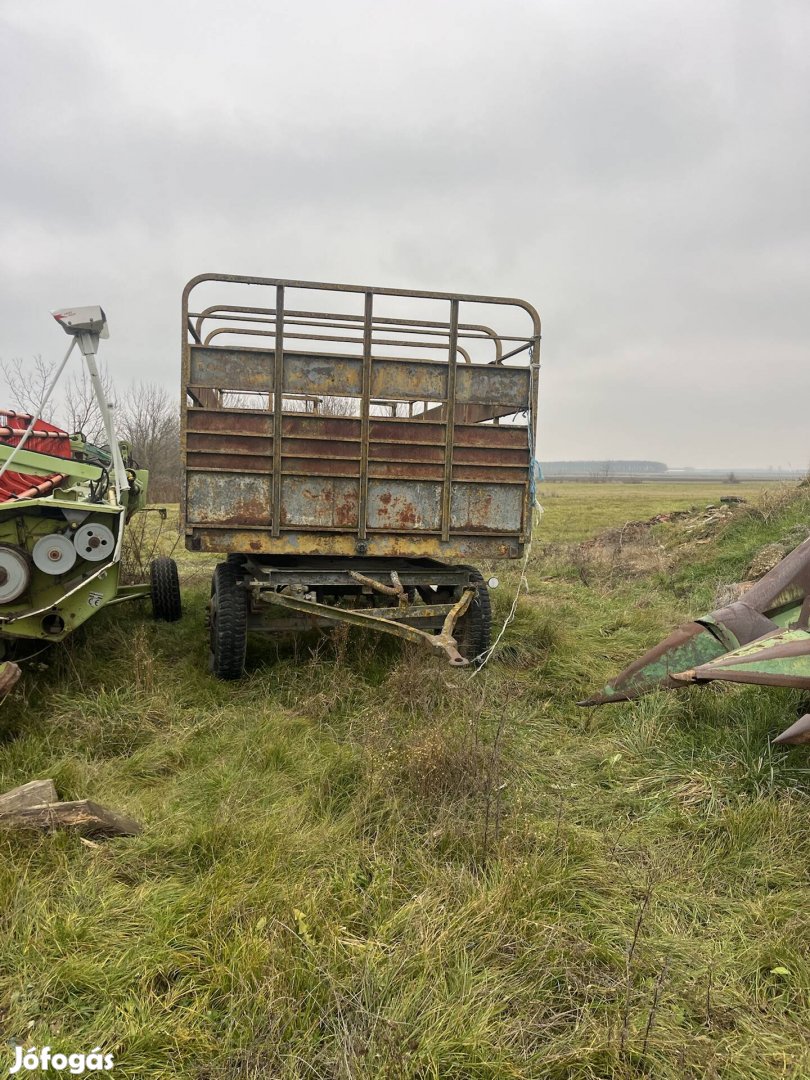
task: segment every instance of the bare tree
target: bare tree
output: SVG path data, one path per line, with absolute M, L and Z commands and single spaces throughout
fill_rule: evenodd
M 354 417 L 359 416 L 360 410 L 360 403 L 359 399 L 348 397 L 326 395 L 320 399 L 318 410 L 322 415 L 344 417 Z
M 11 361 L 0 361 L 0 368 L 8 388 L 9 400 L 6 404 L 22 412 L 39 415 L 47 422 L 58 424 L 70 433 L 81 432 L 91 444 L 106 441 L 103 422 L 88 375 L 82 364 L 64 378 L 63 390 L 54 394 L 40 414 L 45 396 L 56 372 L 57 363 L 37 356 L 27 364 L 18 358 Z M 99 365 L 101 383 L 106 399 L 110 401 L 113 391 L 111 381 L 103 360 Z
M 118 428 L 120 435 L 131 444 L 133 455 L 139 466 L 150 471 L 149 492 L 152 500 L 172 502 L 179 499 L 181 469 L 180 464 L 179 419 L 177 403 L 164 386 L 155 383 L 140 381 L 131 387 L 118 411 Z
M 6 382 L 11 400 L 4 404 L 26 413 L 38 414 L 57 367 L 56 363 L 47 361 L 39 355 L 27 364 L 20 357 L 7 361 L 0 361 L 0 369 Z M 56 406 L 52 398 L 45 408 L 42 419 L 52 423 Z
M 63 414 L 65 418 L 67 430 L 72 433 L 81 432 L 89 443 L 98 444 L 106 442 L 103 420 L 86 370 L 82 364 L 80 369 L 72 374 L 67 381 L 65 389 Z M 102 360 L 98 365 L 101 385 L 105 400 L 109 402 L 113 400 L 114 393 L 112 383 L 106 366 Z

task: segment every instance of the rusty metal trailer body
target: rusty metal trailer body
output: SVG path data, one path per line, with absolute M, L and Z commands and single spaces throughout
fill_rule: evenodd
M 212 664 L 217 671 L 215 640 L 224 592 L 236 593 L 236 623 L 271 632 L 344 619 L 411 638 L 416 627 L 458 664 L 473 658 L 455 649 L 454 626 L 489 604 L 474 561 L 520 557 L 531 534 L 540 320 L 533 306 L 515 299 L 203 273 L 187 284 L 182 299 L 183 370 L 182 447 L 185 470 L 182 515 L 188 549 L 228 555 L 212 591 Z M 286 619 L 267 619 L 267 607 L 287 607 Z M 239 656 L 217 673 L 235 674 Z M 481 632 L 465 651 L 481 645 Z

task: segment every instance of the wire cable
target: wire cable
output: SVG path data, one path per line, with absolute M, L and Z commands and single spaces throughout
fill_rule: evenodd
M 533 442 L 533 403 L 530 403 L 529 409 L 525 411 L 527 418 L 527 429 L 529 444 L 529 500 L 532 528 L 525 550 L 516 591 L 509 611 L 493 643 L 476 658 L 476 666 L 472 674 L 476 675 L 489 661 L 496 650 L 508 627 L 514 621 L 522 589 L 529 591 L 526 573 L 532 545 L 532 535 L 544 509 L 537 501 L 536 488 L 537 464 Z M 534 367 L 534 341 L 529 346 L 529 359 L 530 367 Z

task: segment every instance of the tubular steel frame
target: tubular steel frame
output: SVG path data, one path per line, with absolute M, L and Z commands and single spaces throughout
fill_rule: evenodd
M 190 546 L 206 550 L 345 555 L 424 555 L 446 559 L 473 555 L 518 557 L 530 533 L 533 486 L 529 472 L 533 465 L 541 324 L 537 311 L 525 301 L 511 298 L 208 273 L 196 276 L 184 287 L 182 301 L 183 388 L 181 437 L 184 462 L 189 460 L 188 394 L 192 393 L 192 348 L 215 349 L 214 338 L 227 334 L 273 338 L 272 374 L 268 387 L 272 409 L 272 470 L 270 478 L 271 519 L 263 525 L 246 521 L 230 526 L 213 522 L 188 522 L 184 484 L 182 512 Z M 361 347 L 360 416 L 359 465 L 356 525 L 288 526 L 282 519 L 282 468 L 286 456 L 284 402 L 297 396 L 284 389 L 285 363 L 292 356 L 286 341 L 319 343 L 313 354 L 322 361 L 341 357 L 324 349 L 323 343 Z M 437 361 L 418 360 L 418 351 L 431 347 L 444 354 L 447 377 L 444 399 L 424 398 L 422 412 L 414 413 L 419 391 L 409 392 L 411 420 L 440 425 L 444 433 L 441 475 L 435 478 L 441 489 L 437 528 L 392 528 L 388 537 L 368 522 L 371 427 L 383 418 L 371 412 L 380 397 L 372 392 L 372 365 L 403 359 L 417 387 L 422 370 L 429 379 Z M 505 530 L 499 541 L 492 528 L 456 527 L 450 521 L 454 485 L 479 474 L 456 459 L 456 428 L 491 421 L 490 433 L 503 417 L 522 411 L 490 403 L 458 402 L 458 357 L 465 369 L 504 368 L 504 361 L 529 351 L 527 413 L 528 468 L 524 474 L 521 528 Z M 275 291 L 275 307 L 217 304 L 193 312 L 188 304 L 194 288 L 207 282 L 266 287 Z M 531 333 L 520 336 L 501 334 L 483 323 L 460 321 L 460 308 L 464 303 L 522 310 L 531 320 Z M 284 308 L 287 292 L 296 289 L 363 296 L 363 315 Z M 375 299 L 388 297 L 445 302 L 451 307 L 447 322 L 375 315 Z M 519 476 L 514 451 L 483 450 L 475 457 L 471 448 L 464 460 L 479 461 L 479 473 L 492 466 L 480 487 L 497 494 L 499 477 L 509 471 L 511 486 Z M 474 364 L 465 345 L 478 341 L 490 344 L 495 355 L 488 365 Z M 217 408 L 219 390 L 200 388 L 198 406 Z M 394 346 L 410 355 L 395 357 L 378 354 L 378 346 Z M 408 474 L 417 479 L 421 471 L 414 465 Z M 242 349 L 242 355 L 256 354 L 257 349 Z M 362 336 L 352 336 L 346 331 L 362 331 Z

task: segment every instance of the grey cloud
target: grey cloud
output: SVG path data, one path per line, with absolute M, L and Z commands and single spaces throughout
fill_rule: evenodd
M 241 4 L 238 19 L 211 2 L 117 7 L 91 0 L 44 16 L 29 5 L 7 3 L 2 35 L 3 165 L 0 174 L 0 355 L 26 355 L 59 347 L 44 312 L 55 303 L 100 299 L 110 311 L 114 336 L 107 347 L 113 369 L 176 383 L 178 295 L 185 279 L 204 269 L 525 295 L 545 317 L 541 453 L 546 457 L 645 456 L 692 464 L 802 463 L 808 455 L 799 402 L 805 399 L 810 212 L 807 205 L 810 106 L 805 59 L 810 19 L 800 4 L 781 3 L 764 10 L 744 3 L 517 2 Z M 67 28 L 80 16 L 91 29 L 83 40 Z

